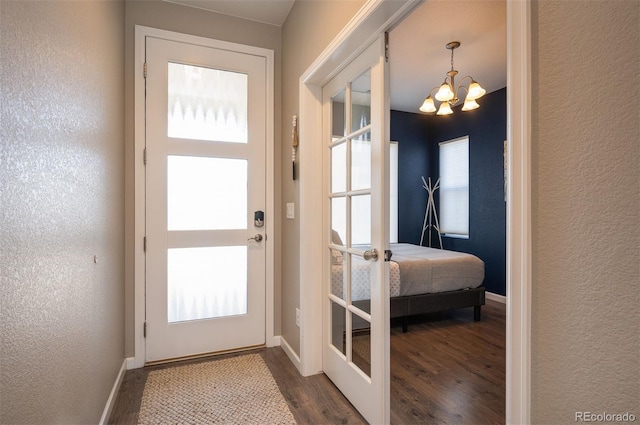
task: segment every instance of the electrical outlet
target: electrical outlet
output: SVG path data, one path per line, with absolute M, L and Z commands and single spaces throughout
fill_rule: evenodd
M 299 328 L 300 326 L 300 309 L 298 308 L 296 308 L 295 314 L 296 316 L 295 318 L 296 324 Z
M 295 217 L 295 210 L 294 203 L 287 203 L 286 206 L 286 218 L 289 219 L 294 219 Z

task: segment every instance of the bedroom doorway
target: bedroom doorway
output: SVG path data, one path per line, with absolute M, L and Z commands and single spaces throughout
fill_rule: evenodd
M 530 123 L 531 51 L 531 5 L 528 1 L 507 3 L 508 74 L 507 113 L 508 117 L 507 148 L 507 253 L 506 366 L 506 423 L 530 423 L 531 307 L 531 225 L 530 221 L 531 167 Z M 322 361 L 322 327 L 318 320 L 322 311 L 321 269 L 312 259 L 322 257 L 324 248 L 322 233 L 315 225 L 320 218 L 316 207 L 321 200 L 322 188 L 320 184 L 322 170 L 315 159 L 322 155 L 321 123 L 313 118 L 321 116 L 321 87 L 347 59 L 358 52 L 362 41 L 379 34 L 380 30 L 393 28 L 421 2 L 381 2 L 369 1 L 345 29 L 302 75 L 299 86 L 300 94 L 301 140 L 307 140 L 306 149 L 300 151 L 301 162 L 305 162 L 305 168 L 301 170 L 300 196 L 301 212 L 301 228 L 306 229 L 299 241 L 309 254 L 300 260 L 300 274 L 307 279 L 301 287 L 301 326 L 300 369 L 304 376 L 317 373 Z M 391 11 L 390 6 L 399 6 Z
M 474 309 L 462 303 L 455 305 L 442 301 L 434 301 L 433 309 L 424 308 L 391 325 L 391 401 L 392 423 L 418 422 L 420 417 L 429 418 L 434 422 L 459 422 L 500 423 L 505 417 L 506 251 L 506 196 L 504 184 L 504 142 L 507 137 L 507 33 L 506 2 L 473 2 L 464 0 L 453 3 L 427 2 L 420 5 L 390 32 L 391 104 L 391 138 L 399 142 L 401 178 L 400 182 L 399 242 L 444 249 L 443 254 L 472 254 L 485 268 L 473 285 L 484 285 L 480 321 L 474 321 Z M 449 116 L 420 112 L 419 107 L 429 94 L 434 96 L 450 68 L 460 70 L 455 80 L 460 99 Z M 425 207 L 429 196 L 422 179 L 439 184 L 433 196 L 442 235 L 431 228 L 421 235 L 426 218 Z M 466 111 L 461 110 L 468 79 L 462 78 L 471 74 L 488 92 L 478 101 L 479 109 Z M 446 45 L 454 39 L 461 44 L 455 52 L 455 63 Z M 431 296 L 444 296 L 444 284 L 426 291 Z M 460 283 L 466 288 L 460 293 L 451 292 L 450 296 L 464 296 L 475 287 Z M 455 215 L 447 214 L 445 201 L 453 201 Z M 418 49 L 410 45 L 411 39 L 424 41 Z M 444 18 L 451 15 L 461 17 L 455 22 L 449 22 Z M 415 73 L 420 75 L 420 85 L 413 84 Z M 462 268 L 458 267 L 458 281 L 462 280 Z M 412 387 L 415 397 L 403 390 Z M 403 333 L 402 327 L 408 324 L 408 333 Z M 446 387 L 447 399 L 441 397 Z M 464 19 L 473 16 L 472 24 Z M 399 262 L 402 275 L 403 263 Z

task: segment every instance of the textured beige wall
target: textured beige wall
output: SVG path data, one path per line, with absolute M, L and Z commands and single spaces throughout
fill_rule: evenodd
M 126 256 L 125 271 L 126 325 L 125 336 L 126 356 L 134 356 L 134 222 L 135 216 L 134 199 L 134 61 L 135 25 L 138 25 L 269 49 L 274 50 L 275 96 L 274 102 L 275 116 L 275 210 L 273 219 L 274 225 L 276 266 L 275 271 L 275 335 L 280 335 L 280 247 L 281 243 L 280 228 L 280 151 L 281 57 L 281 31 L 280 27 L 232 17 L 203 10 L 155 0 L 126 0 L 125 45 L 125 135 L 126 139 L 125 160 L 125 204 L 126 208 L 125 231 L 125 250 Z
M 640 93 L 640 2 L 633 0 L 614 1 L 541 1 L 533 3 L 533 165 L 533 215 L 532 372 L 532 420 L 538 424 L 575 423 L 575 411 L 619 413 L 633 412 L 640 421 L 640 272 L 640 199 L 639 192 L 640 112 L 638 100 Z
M 124 358 L 123 241 L 123 129 L 124 3 L 115 1 L 3 1 L 1 5 L 1 67 L 0 76 L 2 112 L 0 158 L 0 235 L 1 275 L 0 423 L 98 423 Z
M 298 113 L 299 78 L 364 4 L 364 0 L 329 1 L 307 0 L 298 0 L 294 5 L 283 27 L 282 36 L 283 57 L 282 112 L 283 143 L 282 148 L 282 207 L 284 212 L 286 203 L 295 203 L 296 220 L 282 218 L 282 335 L 295 351 L 299 354 L 300 342 L 300 334 L 295 322 L 295 310 L 300 304 L 300 288 L 299 261 L 301 248 L 299 243 L 300 231 L 298 218 L 299 210 L 299 184 L 292 180 L 290 133 L 292 116 Z

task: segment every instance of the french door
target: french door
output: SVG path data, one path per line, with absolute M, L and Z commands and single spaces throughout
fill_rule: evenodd
M 370 423 L 389 423 L 389 273 L 385 255 L 389 247 L 389 226 L 388 177 L 389 170 L 388 95 L 388 65 L 384 58 L 385 42 L 382 36 L 323 87 L 323 120 L 325 211 L 324 301 L 323 312 L 323 369 L 326 374 Z
M 266 57 L 151 37 L 146 37 L 146 292 L 146 361 L 151 362 L 260 345 L 265 344 L 265 203 L 266 199 L 265 174 L 267 88 Z

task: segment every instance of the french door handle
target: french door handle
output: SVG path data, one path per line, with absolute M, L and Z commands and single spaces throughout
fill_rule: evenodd
M 249 240 L 253 240 L 257 242 L 261 242 L 263 239 L 263 235 L 261 234 L 256 234 L 254 237 L 250 238 L 247 239 Z
M 378 260 L 378 251 L 375 249 L 371 249 L 373 250 L 368 250 L 364 252 L 363 257 L 366 261 L 374 261 L 374 262 Z

